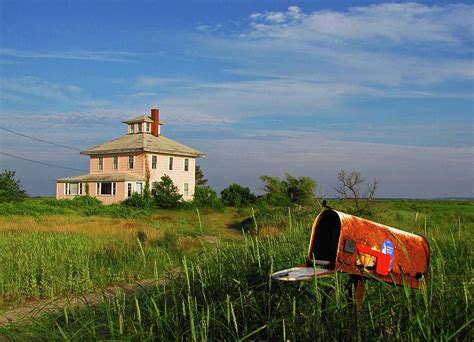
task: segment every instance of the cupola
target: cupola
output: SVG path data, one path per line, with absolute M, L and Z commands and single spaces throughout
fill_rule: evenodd
M 151 117 L 146 115 L 141 115 L 129 120 L 122 122 L 128 125 L 128 134 L 146 133 L 151 134 L 155 136 L 160 136 L 160 127 L 162 124 L 159 120 L 159 109 L 151 109 Z

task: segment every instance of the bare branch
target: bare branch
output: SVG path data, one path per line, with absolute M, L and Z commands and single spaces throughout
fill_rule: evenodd
M 362 195 L 360 187 L 365 181 L 360 172 L 356 171 L 352 171 L 348 174 L 345 170 L 341 170 L 337 175 L 337 179 L 339 180 L 340 184 L 335 190 L 338 195 L 342 198 L 353 199 L 355 203 L 357 209 L 361 209 L 360 204 L 360 199 L 365 197 L 366 201 L 365 207 L 364 209 L 369 207 L 375 195 L 378 183 L 376 179 L 371 183 L 367 183 L 367 191 Z

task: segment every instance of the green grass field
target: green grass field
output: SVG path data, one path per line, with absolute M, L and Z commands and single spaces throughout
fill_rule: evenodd
M 212 222 L 203 224 L 208 230 L 201 234 L 197 214 L 192 211 L 176 211 L 165 214 L 178 221 L 169 225 L 170 232 L 177 223 L 187 221 L 185 232 L 195 241 L 200 236 L 221 235 L 216 248 L 197 248 L 194 253 L 178 253 L 173 264 L 183 270 L 168 282 L 157 282 L 156 286 L 132 297 L 118 296 L 113 299 L 106 299 L 98 306 L 66 310 L 46 316 L 31 323 L 0 328 L 0 332 L 15 339 L 60 339 L 83 340 L 109 339 L 146 340 L 304 340 L 455 340 L 466 341 L 474 339 L 472 331 L 474 312 L 472 308 L 473 275 L 474 201 L 410 201 L 380 201 L 366 218 L 412 232 L 427 235 L 431 248 L 430 272 L 428 283 L 418 291 L 374 281 L 367 282 L 363 310 L 355 321 L 349 306 L 346 286 L 348 277 L 341 274 L 328 278 L 292 284 L 282 284 L 271 281 L 270 276 L 273 271 L 294 266 L 303 263 L 309 240 L 311 222 L 318 212 L 292 209 L 275 210 L 270 214 L 257 213 L 251 221 L 259 233 L 239 238 L 234 236 L 239 220 L 253 216 L 228 209 L 223 212 L 207 212 Z M 152 254 L 151 242 L 144 256 L 134 238 L 124 259 L 108 257 L 89 259 L 102 261 L 93 267 L 99 278 L 108 270 L 140 268 L 144 274 L 153 275 L 154 264 L 162 266 L 163 254 Z M 64 271 L 59 267 L 51 267 L 47 258 L 66 253 L 69 238 L 75 244 L 86 245 L 73 234 L 62 232 L 61 239 L 51 236 L 47 254 L 40 258 L 52 274 Z M 23 241 L 24 230 L 2 230 L 2 246 L 8 245 L 9 241 Z M 330 206 L 346 212 L 355 213 L 349 203 L 331 200 Z M 20 257 L 26 267 L 31 263 L 41 271 L 41 262 L 30 259 L 33 254 Z M 15 216 L 2 216 L 1 226 L 10 218 L 19 221 L 32 218 L 16 213 Z M 137 224 L 158 214 L 147 213 L 144 218 L 125 221 Z M 78 254 L 87 255 L 104 247 L 92 246 Z M 148 236 L 161 228 L 146 223 Z M 21 284 L 21 279 L 9 283 L 11 291 Z M 16 257 L 10 253 L 8 258 L 2 257 L 2 265 Z M 87 217 L 76 213 L 73 220 Z M 162 238 L 172 246 L 171 238 Z M 66 277 L 57 284 L 68 283 Z M 100 219 L 114 220 L 106 215 Z M 114 240 L 105 236 L 102 241 Z M 165 249 L 169 256 L 173 249 Z M 158 235 L 148 240 L 160 239 Z M 57 248 L 63 252 L 52 253 Z
M 198 218 L 198 212 L 194 210 L 173 211 L 157 210 L 144 211 L 118 206 L 105 206 L 65 200 L 61 201 L 53 199 L 29 199 L 21 203 L 5 203 L 0 205 L 0 309 L 32 299 L 49 298 L 62 294 L 76 294 L 87 293 L 107 285 L 126 283 L 142 279 L 153 279 L 180 265 L 183 257 L 192 255 L 206 248 L 212 248 L 217 240 L 227 241 L 241 238 L 242 233 L 235 229 L 227 229 L 228 225 L 238 225 L 244 215 L 237 210 L 229 209 L 222 211 L 201 210 Z

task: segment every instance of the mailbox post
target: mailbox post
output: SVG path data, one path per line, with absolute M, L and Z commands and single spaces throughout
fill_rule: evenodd
M 355 286 L 356 311 L 361 308 L 363 293 L 363 278 L 374 278 L 396 285 L 406 284 L 413 288 L 419 288 L 422 279 L 427 279 L 430 254 L 429 244 L 423 236 L 407 232 L 331 209 L 326 209 L 317 216 L 314 222 L 307 256 L 304 265 L 276 272 L 272 276 L 273 280 L 284 281 L 296 281 L 318 277 L 325 277 L 338 272 L 346 273 L 351 275 L 350 291 Z

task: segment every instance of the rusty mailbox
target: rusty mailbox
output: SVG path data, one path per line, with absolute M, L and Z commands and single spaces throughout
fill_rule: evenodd
M 410 233 L 331 209 L 326 209 L 319 214 L 313 224 L 312 233 L 305 265 L 277 272 L 272 275 L 273 279 L 284 281 L 293 281 L 326 276 L 330 275 L 336 272 L 341 272 L 367 278 L 375 277 L 386 282 L 399 285 L 406 284 L 411 287 L 419 288 L 421 279 L 427 279 L 430 254 L 430 249 L 427 240 L 422 236 Z

